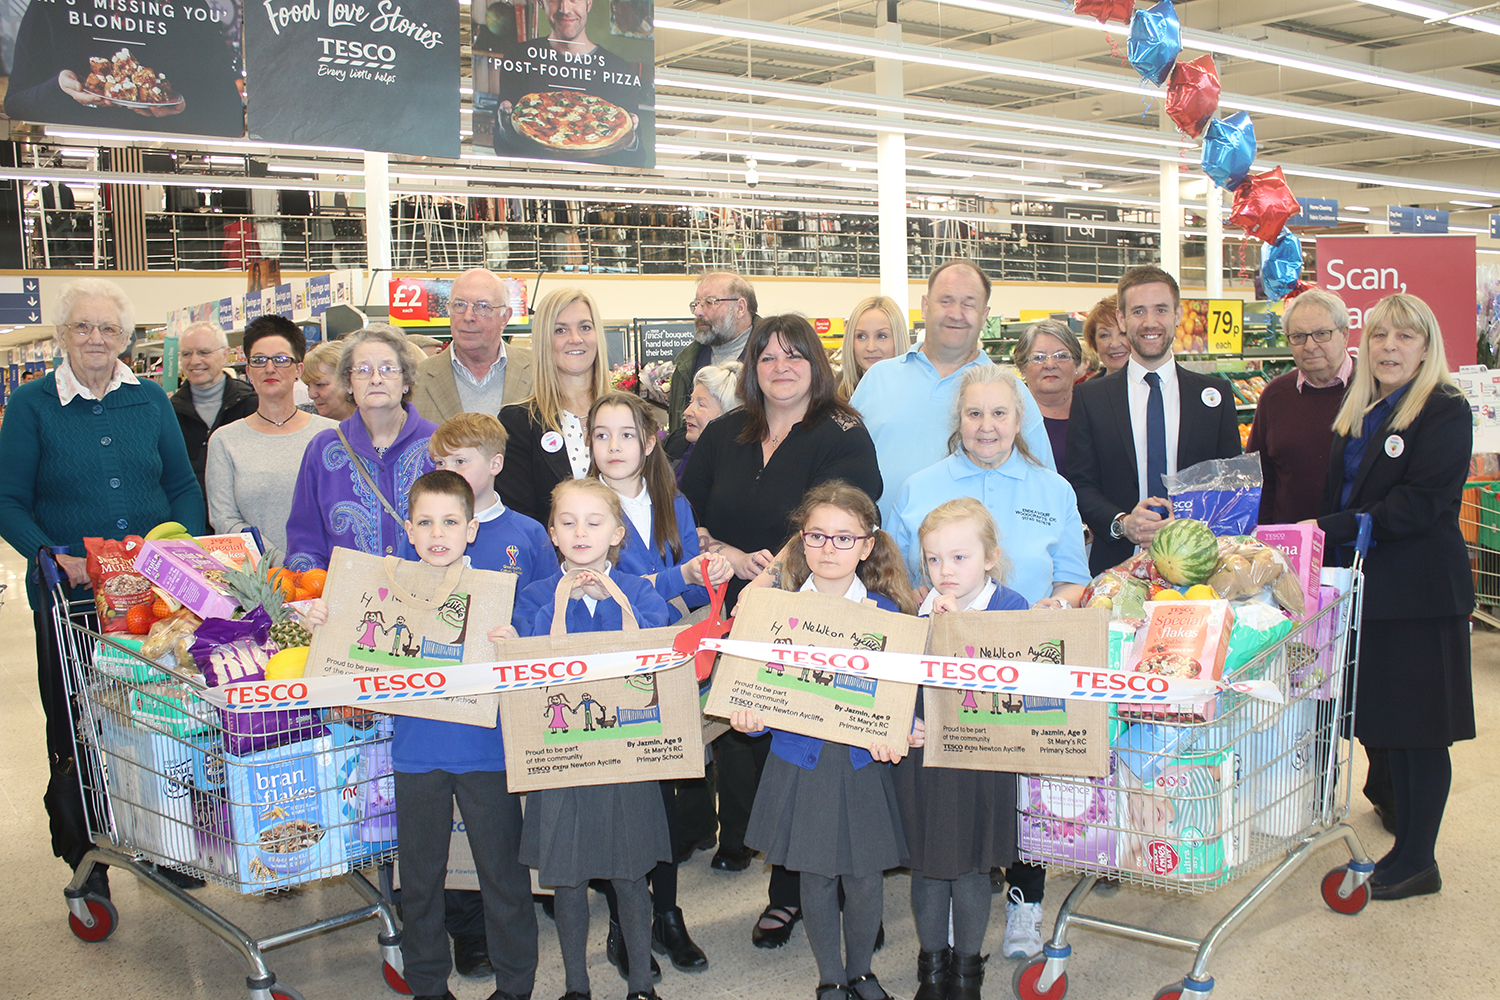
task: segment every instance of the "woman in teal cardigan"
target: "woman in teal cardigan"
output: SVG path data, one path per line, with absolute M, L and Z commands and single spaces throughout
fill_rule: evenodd
M 48 600 L 35 579 L 37 552 L 43 546 L 67 546 L 72 552 L 57 559 L 73 586 L 71 599 L 88 597 L 82 538 L 143 535 L 162 521 L 177 520 L 197 535 L 204 533 L 204 502 L 170 401 L 159 385 L 138 379 L 117 357 L 127 346 L 135 312 L 124 292 L 112 282 L 91 278 L 74 281 L 62 289 L 54 312 L 63 361 L 56 371 L 18 387 L 8 400 L 0 440 L 0 536 L 28 559 L 27 594 L 34 615 L 40 696 L 45 711 L 51 779 L 45 798 L 50 818 L 54 853 L 74 867 L 91 846 L 73 762 L 73 735 L 59 649 Z M 90 889 L 108 895 L 102 867 L 90 879 Z

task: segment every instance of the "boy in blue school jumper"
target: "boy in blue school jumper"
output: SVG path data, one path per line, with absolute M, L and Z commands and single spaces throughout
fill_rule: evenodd
M 530 517 L 505 507 L 494 485 L 503 467 L 508 434 L 498 419 L 492 414 L 462 413 L 444 421 L 432 435 L 427 449 L 437 469 L 458 473 L 472 489 L 478 532 L 465 551 L 473 568 L 517 574 L 516 595 L 538 577 L 550 574 L 556 568 L 557 558 L 545 528 Z M 453 941 L 454 965 L 463 976 L 486 976 L 492 971 L 481 891 L 450 889 L 445 891 L 444 924 Z M 443 727 L 449 724 L 409 720 L 417 724 L 413 733 L 417 740 L 439 735 L 423 732 L 423 725 Z M 398 555 L 409 560 L 420 558 L 408 539 L 398 544 Z M 492 737 L 498 747 L 501 736 L 498 725 Z M 498 755 L 497 769 L 504 771 L 503 754 Z
M 453 932 L 456 955 L 466 958 L 470 967 L 493 968 L 497 989 L 491 1000 L 527 1000 L 533 988 L 538 955 L 537 930 L 528 869 L 517 861 L 522 823 L 520 797 L 507 791 L 502 728 L 491 728 L 397 716 L 392 745 L 402 872 L 405 976 L 415 995 L 451 999 L 446 984 L 450 966 L 446 932 Z M 503 463 L 505 433 L 495 416 L 464 413 L 442 424 L 428 447 L 439 470 L 420 478 L 411 491 L 407 541 L 401 555 L 437 565 L 449 565 L 466 555 L 472 568 L 518 573 L 517 592 L 556 562 L 545 530 L 533 520 L 503 507 L 494 488 L 494 477 Z M 479 891 L 444 890 L 454 799 L 463 815 L 481 887 Z M 443 526 L 440 517 L 466 513 L 465 531 Z M 490 501 L 476 512 L 475 495 Z

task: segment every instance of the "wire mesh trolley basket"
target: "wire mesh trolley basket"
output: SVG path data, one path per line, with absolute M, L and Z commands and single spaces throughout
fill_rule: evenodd
M 359 870 L 375 866 L 385 872 L 397 849 L 392 788 L 389 717 L 335 710 L 224 715 L 203 699 L 203 676 L 180 670 L 172 652 L 152 661 L 142 654 L 140 637 L 100 632 L 93 601 L 70 602 L 65 576 L 45 549 L 39 560 L 52 611 L 73 717 L 78 773 L 94 847 L 82 858 L 65 893 L 72 933 L 86 942 L 102 942 L 118 927 L 118 911 L 89 878 L 98 864 L 129 872 L 239 953 L 248 965 L 247 986 L 251 1000 L 302 1000 L 294 989 L 278 982 L 264 955 L 272 949 L 370 919 L 378 920 L 383 977 L 390 988 L 407 995 L 400 948 L 401 935 L 386 899 Z M 358 908 L 262 938 L 254 937 L 177 884 L 185 880 L 163 872 L 175 872 L 245 894 L 266 893 L 338 876 L 363 900 Z
M 1159 990 L 1156 1000 L 1209 997 L 1215 984 L 1207 969 L 1217 946 L 1312 855 L 1337 839 L 1345 842 L 1352 861 L 1327 872 L 1321 883 L 1321 897 L 1337 913 L 1353 915 L 1365 908 L 1373 866 L 1347 819 L 1351 782 L 1353 697 L 1363 582 L 1361 566 L 1368 543 L 1369 518 L 1363 515 L 1353 568 L 1324 570 L 1326 604 L 1226 679 L 1272 681 L 1285 699 L 1278 703 L 1227 692 L 1205 706 L 1125 709 L 1111 720 L 1111 774 L 1105 778 L 1025 777 L 1020 792 L 1020 845 L 1023 858 L 1081 876 L 1059 909 L 1052 935 L 1039 954 L 1018 966 L 1011 985 L 1021 1000 L 1059 1000 L 1067 994 L 1072 929 L 1092 930 L 1196 953 L 1185 979 Z M 1260 878 L 1201 939 L 1085 914 L 1079 911 L 1100 877 L 1160 893 L 1201 894 L 1256 874 Z

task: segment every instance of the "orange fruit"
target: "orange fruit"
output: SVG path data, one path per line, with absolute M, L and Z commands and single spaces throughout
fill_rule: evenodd
M 157 598 L 150 607 L 151 613 L 155 619 L 162 619 L 173 613 L 167 602 L 162 598 Z
M 127 628 L 130 633 L 136 635 L 145 635 L 149 633 L 156 619 L 153 614 L 151 605 L 143 604 L 137 604 L 129 608 L 126 619 Z
M 300 585 L 296 589 L 295 594 L 292 600 L 297 601 L 304 601 L 314 599 L 320 596 L 320 592 Z
M 297 587 L 297 574 L 290 570 L 283 568 L 278 568 L 272 572 L 271 578 L 281 589 L 286 600 L 293 600 Z
M 309 569 L 300 574 L 298 581 L 298 588 L 311 591 L 311 597 L 321 597 L 326 581 L 327 573 L 325 569 Z

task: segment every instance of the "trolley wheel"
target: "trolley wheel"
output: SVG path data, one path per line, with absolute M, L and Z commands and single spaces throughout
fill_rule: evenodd
M 1321 884 L 1322 897 L 1329 907 L 1339 914 L 1354 915 L 1362 911 L 1369 901 L 1368 881 L 1361 884 L 1346 898 L 1342 898 L 1339 894 L 1347 869 L 1342 866 L 1328 872 L 1323 878 Z
M 1039 991 L 1037 984 L 1043 972 L 1047 959 L 1044 953 L 1032 957 L 1018 967 L 1013 977 L 1013 989 L 1016 996 L 1022 1000 L 1060 1000 L 1067 995 L 1068 984 L 1066 973 L 1061 974 L 1048 992 Z
M 306 1000 L 301 993 L 290 987 L 282 984 L 277 984 L 272 987 L 271 992 L 272 1000 Z
M 1181 1000 L 1182 996 L 1182 984 L 1179 982 L 1164 987 L 1155 994 L 1153 1000 Z
M 395 969 L 389 962 L 383 962 L 382 970 L 386 984 L 395 992 L 402 995 L 412 995 L 412 990 L 406 982 L 402 974 Z
M 84 897 L 84 901 L 94 921 L 93 927 L 86 926 L 78 917 L 69 912 L 69 928 L 80 940 L 90 943 L 102 942 L 112 934 L 118 923 L 118 913 L 112 902 L 107 898 L 94 894 L 90 894 Z

